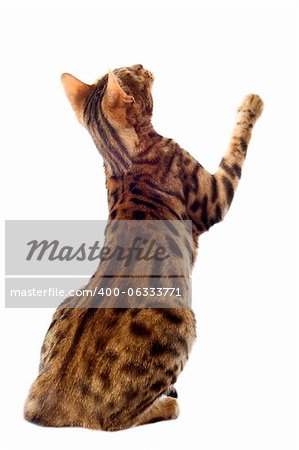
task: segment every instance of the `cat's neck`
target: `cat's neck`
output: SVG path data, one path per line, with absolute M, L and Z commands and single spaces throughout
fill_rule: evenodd
M 151 123 L 137 127 L 135 127 L 135 131 L 138 139 L 138 141 L 136 144 L 135 153 L 138 158 L 139 153 L 145 152 L 149 147 L 150 146 L 154 146 L 157 142 L 161 142 L 163 138 L 161 135 L 156 132 L 152 124 Z
M 104 165 L 107 178 L 112 177 L 116 178 L 117 177 L 121 178 L 126 175 L 135 171 L 134 165 L 138 166 L 138 161 L 141 160 L 155 158 L 157 152 L 161 154 L 161 145 L 163 148 L 163 141 L 169 141 L 168 139 L 164 138 L 158 133 L 155 130 L 151 123 L 148 123 L 136 126 L 132 130 L 125 133 L 119 133 L 123 137 L 122 141 L 125 152 L 126 162 L 129 162 L 129 167 L 125 170 L 118 171 L 113 169 L 113 165 L 110 165 L 108 160 Z

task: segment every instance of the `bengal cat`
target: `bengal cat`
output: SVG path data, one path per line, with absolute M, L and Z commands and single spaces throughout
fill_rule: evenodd
M 56 311 L 45 338 L 41 353 L 40 373 L 31 388 L 25 407 L 25 419 L 42 426 L 77 426 L 105 430 L 118 430 L 163 420 L 175 419 L 179 413 L 176 390 L 173 386 L 187 359 L 195 338 L 195 321 L 193 312 L 189 307 L 181 308 L 138 307 L 138 303 L 132 303 L 133 307 L 121 308 L 108 307 L 98 309 L 96 303 L 83 303 L 81 308 L 71 308 L 71 299 L 67 299 Z M 114 70 L 92 85 L 85 84 L 69 74 L 62 74 L 62 84 L 78 119 L 89 131 L 104 160 L 109 208 L 110 222 L 127 220 L 192 221 L 193 257 L 196 249 L 198 236 L 223 219 L 230 206 L 239 182 L 253 126 L 262 112 L 263 102 L 257 95 L 248 95 L 238 110 L 236 123 L 226 155 L 222 159 L 215 174 L 210 174 L 187 152 L 171 139 L 163 137 L 154 130 L 151 122 L 153 107 L 151 91 L 154 76 L 140 64 Z M 170 244 L 171 251 L 180 256 L 180 250 L 175 240 L 176 230 L 167 222 L 165 228 L 161 227 Z M 101 265 L 90 281 L 90 287 L 104 279 Z

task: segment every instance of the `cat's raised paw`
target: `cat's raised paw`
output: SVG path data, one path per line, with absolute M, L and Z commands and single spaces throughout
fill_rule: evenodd
M 250 121 L 254 122 L 258 119 L 261 114 L 263 110 L 263 105 L 264 105 L 262 100 L 258 95 L 254 94 L 250 94 L 245 97 L 245 98 L 241 106 L 238 111 L 239 114 L 241 114 L 247 118 L 251 120 Z

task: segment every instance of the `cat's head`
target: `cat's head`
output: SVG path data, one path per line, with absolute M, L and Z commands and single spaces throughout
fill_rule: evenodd
M 153 75 L 141 65 L 116 69 L 103 77 L 97 83 L 90 85 L 86 84 L 69 74 L 62 74 L 62 83 L 68 98 L 79 120 L 89 131 L 106 162 L 111 162 L 113 170 L 118 168 L 113 167 L 113 160 L 117 159 L 118 151 L 124 160 L 129 159 L 138 144 L 138 131 L 150 124 L 153 107 L 151 91 L 153 80 Z M 115 161 L 114 167 L 120 164 Z M 127 159 L 125 152 L 129 154 Z

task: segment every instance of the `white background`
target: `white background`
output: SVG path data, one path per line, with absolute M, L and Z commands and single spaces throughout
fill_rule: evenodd
M 230 212 L 223 223 L 215 227 L 201 239 L 199 255 L 193 275 L 193 302 L 198 321 L 198 338 L 189 362 L 178 383 L 181 414 L 178 420 L 112 434 L 80 429 L 53 429 L 41 428 L 25 422 L 22 417 L 23 404 L 30 385 L 37 373 L 40 346 L 52 314 L 52 310 L 6 310 L 2 326 L 5 357 L 1 358 L 5 402 L 1 401 L 6 437 L 0 448 L 12 449 L 95 448 L 154 449 L 191 447 L 203 450 L 226 449 L 234 450 L 297 449 L 298 355 L 296 276 L 296 262 L 298 154 L 298 10 L 295 2 L 166 2 L 49 2 L 7 2 L 2 11 L 3 53 L 2 108 L 6 142 L 2 146 L 7 158 L 3 184 L 6 194 L 6 219 L 95 219 L 107 217 L 106 195 L 101 159 L 86 131 L 77 122 L 60 86 L 60 73 L 68 71 L 89 83 L 115 67 L 140 63 L 155 73 L 154 98 L 155 102 L 154 123 L 159 133 L 172 137 L 188 150 L 209 170 L 214 171 L 225 150 L 233 126 L 235 110 L 246 93 L 257 92 L 265 101 L 265 110 L 254 130 L 241 183 Z

